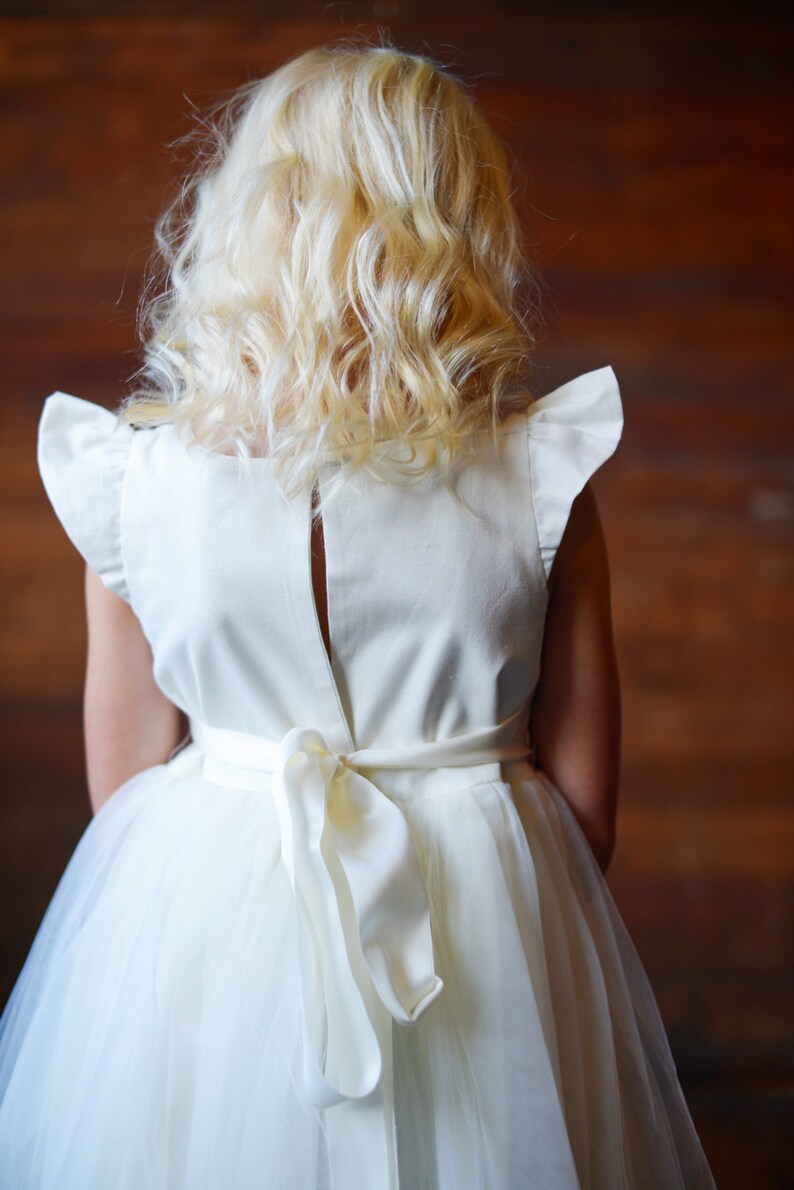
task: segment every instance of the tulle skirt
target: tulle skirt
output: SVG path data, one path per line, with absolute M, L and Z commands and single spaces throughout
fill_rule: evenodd
M 0 1177 L 3 1190 L 351 1190 L 333 1182 L 329 1157 L 325 1110 L 306 1103 L 299 1077 L 302 1041 L 295 899 L 281 859 L 278 821 L 271 799 L 162 765 L 143 771 L 120 787 L 91 821 L 64 872 L 0 1021 Z M 677 1190 L 715 1186 L 685 1103 L 658 1010 L 644 970 L 577 821 L 561 794 L 543 775 L 518 765 L 508 779 L 402 801 L 426 880 L 436 966 L 444 990 L 413 1025 L 393 1025 L 393 1074 L 400 1190 Z

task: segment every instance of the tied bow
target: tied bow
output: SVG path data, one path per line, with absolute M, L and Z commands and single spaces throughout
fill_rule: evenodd
M 419 861 L 402 809 L 360 773 L 359 769 L 424 769 L 491 765 L 528 756 L 528 740 L 517 738 L 525 717 L 521 707 L 505 721 L 445 739 L 359 749 L 348 755 L 332 752 L 319 730 L 294 727 L 280 740 L 208 725 L 190 717 L 192 744 L 168 762 L 177 777 L 199 773 L 207 780 L 273 794 L 279 822 L 282 854 L 297 906 L 303 1046 L 303 1085 L 307 1100 L 317 1107 L 339 1106 L 324 1119 L 332 1186 L 349 1190 L 399 1190 L 391 1021 L 413 1024 L 444 987 L 435 973 L 428 902 Z
M 303 1077 L 308 1099 L 319 1108 L 346 1100 L 363 1098 L 376 1088 L 382 1073 L 381 1043 L 374 1023 L 381 1015 L 372 1004 L 373 989 L 394 1020 L 404 1024 L 414 1023 L 444 987 L 435 972 L 427 897 L 422 872 L 406 820 L 400 808 L 352 766 L 349 757 L 331 751 L 319 730 L 295 727 L 282 739 L 271 785 L 280 824 L 282 856 L 298 906 L 302 1007 L 304 1032 Z

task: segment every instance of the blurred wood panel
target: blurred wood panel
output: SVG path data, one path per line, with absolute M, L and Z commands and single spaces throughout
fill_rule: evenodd
M 516 198 L 538 261 L 545 324 L 537 355 L 539 395 L 579 372 L 611 362 L 622 385 L 627 424 L 621 449 L 595 482 L 611 556 L 616 630 L 624 693 L 624 774 L 618 848 L 609 883 L 654 985 L 688 1097 L 722 1190 L 787 1186 L 794 1055 L 791 1016 L 793 695 L 792 636 L 792 426 L 790 325 L 792 264 L 791 39 L 770 6 L 722 5 L 715 21 L 701 8 L 564 4 L 535 17 L 527 5 L 438 4 L 427 18 L 416 4 L 267 6 L 248 4 L 114 4 L 18 4 L 0 25 L 0 120 L 5 166 L 0 184 L 4 365 L 0 411 L 0 543 L 6 563 L 0 576 L 0 694 L 3 746 L 0 985 L 7 995 L 69 855 L 88 821 L 79 713 L 85 642 L 80 563 L 50 510 L 35 469 L 35 428 L 44 395 L 57 387 L 113 406 L 136 365 L 135 307 L 154 220 L 177 177 L 177 165 L 162 146 L 188 130 L 185 95 L 198 106 L 305 48 L 367 25 L 375 9 L 398 43 L 436 54 L 474 82 L 484 106 L 517 157 Z

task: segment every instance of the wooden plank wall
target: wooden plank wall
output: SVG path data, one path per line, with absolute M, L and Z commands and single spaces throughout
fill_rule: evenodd
M 792 1039 L 792 676 L 791 633 L 792 426 L 790 338 L 792 143 L 790 39 L 771 9 L 708 8 L 607 5 L 437 4 L 428 20 L 417 4 L 265 6 L 249 4 L 119 4 L 24 4 L 0 21 L 3 281 L 0 482 L 3 504 L 0 638 L 3 757 L 0 985 L 6 998 L 62 869 L 88 820 L 79 719 L 84 637 L 80 562 L 54 519 L 35 470 L 34 433 L 43 397 L 56 387 L 113 406 L 136 363 L 133 313 L 154 219 L 177 173 L 162 145 L 187 129 L 185 96 L 198 105 L 309 46 L 380 21 L 400 44 L 435 54 L 467 76 L 517 160 L 516 197 L 535 246 L 546 320 L 537 356 L 539 394 L 580 372 L 611 362 L 622 384 L 627 426 L 619 453 L 596 481 L 612 562 L 615 619 L 625 701 L 625 758 L 619 845 L 609 882 L 654 984 L 689 1100 L 722 1190 L 787 1186 L 785 1128 L 791 1125 Z

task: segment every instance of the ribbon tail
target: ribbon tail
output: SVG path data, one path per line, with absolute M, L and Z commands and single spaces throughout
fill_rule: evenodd
M 428 902 L 421 866 L 406 819 L 400 808 L 360 774 L 340 763 L 317 731 L 296 728 L 283 740 L 281 761 L 274 774 L 273 792 L 281 830 L 282 854 L 297 904 L 303 1046 L 303 1081 L 308 1100 L 320 1108 L 334 1107 L 325 1117 L 333 1190 L 398 1190 L 399 1180 L 392 1057 L 393 1022 L 414 1023 L 444 986 L 435 973 Z
M 274 775 L 273 792 L 281 829 L 282 855 L 295 896 L 298 910 L 300 979 L 304 1038 L 303 1070 L 306 1095 L 315 1106 L 327 1107 L 347 1099 L 359 1099 L 369 1094 L 379 1083 L 382 1062 L 379 1043 L 347 952 L 346 938 L 355 927 L 355 921 L 345 922 L 344 874 L 326 864 L 325 846 L 327 793 L 335 765 L 301 752 L 292 754 Z
M 349 889 L 361 948 L 377 994 L 394 1019 L 403 1024 L 413 1024 L 442 990 L 443 982 L 435 971 L 428 899 L 420 862 L 406 818 L 399 806 L 360 773 L 348 769 L 334 781 L 329 802 L 329 819 Z

